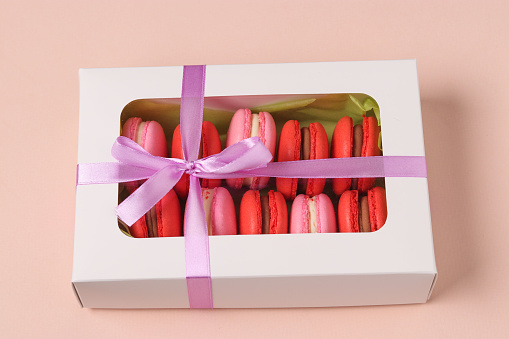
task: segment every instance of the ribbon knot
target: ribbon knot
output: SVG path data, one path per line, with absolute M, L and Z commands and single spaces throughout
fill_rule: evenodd
M 196 167 L 195 161 L 190 161 L 186 162 L 186 169 L 185 173 L 190 174 L 188 175 L 193 175 L 195 173 Z

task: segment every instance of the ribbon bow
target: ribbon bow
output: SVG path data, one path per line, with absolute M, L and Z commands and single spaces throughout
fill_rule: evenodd
M 231 177 L 227 174 L 235 173 L 232 177 L 243 177 L 243 171 L 265 167 L 272 160 L 272 155 L 258 137 L 249 138 L 228 147 L 220 153 L 201 159 L 190 161 L 174 158 L 165 158 L 152 155 L 135 142 L 123 136 L 117 138 L 112 148 L 112 155 L 119 163 L 85 164 L 79 164 L 79 184 L 85 184 L 90 182 L 99 183 L 124 182 L 148 179 L 116 208 L 117 215 L 129 226 L 133 224 L 146 213 L 174 187 L 184 173 L 201 178 Z M 102 180 L 98 180 L 97 173 L 112 173 L 114 176 L 104 176 Z M 98 171 L 98 167 L 102 167 L 103 171 Z

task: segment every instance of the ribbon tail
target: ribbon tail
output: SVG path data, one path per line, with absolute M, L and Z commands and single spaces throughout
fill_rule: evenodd
M 180 170 L 169 166 L 158 171 L 137 189 L 119 205 L 117 206 L 116 211 L 118 217 L 128 225 L 131 226 L 144 215 L 160 200 L 172 189 L 184 173 L 184 170 Z M 164 186 L 160 184 L 164 182 Z
M 186 206 L 184 231 L 185 237 L 185 250 L 186 272 L 189 303 L 191 308 L 212 308 L 213 304 L 210 267 L 209 246 L 208 232 L 199 179 L 191 174 L 190 179 L 190 188 Z

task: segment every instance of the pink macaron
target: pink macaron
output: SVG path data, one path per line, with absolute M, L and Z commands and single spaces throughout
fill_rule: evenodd
M 270 113 L 266 112 L 253 113 L 248 109 L 238 109 L 232 119 L 227 134 L 226 147 L 230 146 L 244 139 L 251 137 L 258 136 L 274 157 L 276 146 L 276 128 L 274 120 Z M 244 186 L 249 186 L 250 189 L 254 190 L 263 189 L 269 182 L 269 177 L 262 177 L 260 178 L 245 178 L 227 179 L 226 181 L 229 186 L 238 189 Z
M 144 121 L 138 117 L 132 117 L 126 121 L 122 129 L 122 135 L 136 142 L 152 155 L 164 157 L 168 157 L 168 148 L 163 128 L 157 121 Z
M 330 199 L 326 194 L 320 194 L 312 197 L 302 194 L 296 197 L 292 205 L 290 220 L 290 233 L 328 233 L 337 232 L 335 213 L 334 208 Z
M 232 235 L 237 234 L 237 223 L 235 207 L 233 200 L 228 190 L 223 187 L 215 187 L 217 188 L 210 189 L 202 188 L 202 195 L 208 230 L 208 235 Z

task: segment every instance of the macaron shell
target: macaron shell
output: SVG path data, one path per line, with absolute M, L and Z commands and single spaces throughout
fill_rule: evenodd
M 124 124 L 122 128 L 122 132 L 121 135 L 135 141 L 138 128 L 142 121 L 142 119 L 138 117 L 130 117 Z
M 345 116 L 338 121 L 334 130 L 331 145 L 331 158 L 337 158 L 352 157 L 353 137 L 353 118 Z M 335 194 L 339 196 L 345 191 L 350 189 L 351 185 L 351 178 L 332 178 L 332 187 Z
M 259 112 L 260 126 L 260 138 L 266 147 L 268 148 L 272 155 L 274 158 L 276 148 L 276 126 L 273 118 L 271 114 L 267 112 Z M 275 159 L 273 158 L 272 161 Z
M 311 160 L 328 158 L 329 152 L 329 147 L 328 138 L 325 130 L 323 126 L 319 123 L 310 123 L 309 126 L 311 137 L 311 153 L 310 158 Z M 314 196 L 320 194 L 323 190 L 325 186 L 326 180 L 325 178 L 317 178 L 313 179 L 308 179 L 306 194 L 310 196 Z
M 260 197 L 259 191 L 249 190 L 244 194 L 240 204 L 239 223 L 239 234 L 262 234 L 262 221 Z
M 372 117 L 363 117 L 363 135 L 362 156 L 379 156 L 381 152 L 378 146 L 378 139 L 380 131 L 376 118 Z M 361 192 L 366 192 L 374 186 L 376 178 L 359 178 L 358 183 L 358 190 Z
M 300 160 L 301 136 L 300 123 L 296 120 L 290 120 L 285 123 L 280 134 L 277 162 Z M 276 183 L 277 189 L 286 199 L 291 200 L 296 197 L 298 184 L 298 178 L 276 178 Z
M 223 187 L 216 187 L 214 189 L 214 193 L 211 210 L 212 235 L 232 235 L 237 234 L 237 224 L 235 208 L 233 200 L 228 190 Z
M 292 204 L 290 219 L 290 233 L 309 233 L 309 221 L 308 198 L 305 194 L 297 195 Z
M 163 157 L 168 157 L 168 148 L 164 131 L 162 127 L 158 122 L 154 121 L 146 121 L 143 130 L 143 136 L 144 144 L 142 145 L 146 151 L 153 155 Z
M 338 204 L 338 220 L 339 232 L 359 232 L 359 224 L 358 215 L 359 211 L 358 196 L 358 190 L 348 190 L 343 193 L 340 198 Z
M 174 190 L 172 188 L 156 205 L 157 211 L 157 215 L 158 233 L 159 237 L 165 237 L 182 236 L 183 228 L 180 202 Z
M 251 111 L 248 109 L 238 109 L 232 118 L 227 134 L 226 147 L 228 147 L 244 139 L 249 137 L 251 126 Z M 243 179 L 241 178 L 237 178 L 235 179 L 226 179 L 228 186 L 238 189 L 242 187 Z
M 220 137 L 218 132 L 214 124 L 208 121 L 204 121 L 202 125 L 202 156 L 203 158 L 222 152 L 222 147 Z M 222 179 L 208 179 L 202 178 L 201 183 L 202 187 L 207 188 L 212 188 L 221 186 Z
M 371 189 L 367 192 L 369 208 L 370 217 L 371 231 L 373 232 L 379 230 L 385 223 L 387 218 L 387 214 L 386 193 L 384 188 L 380 187 L 375 187 Z
M 332 233 L 337 232 L 336 219 L 333 205 L 330 199 L 327 195 L 323 194 L 319 194 L 316 198 L 318 215 L 317 217 L 318 221 L 318 233 Z
M 283 234 L 288 233 L 288 214 L 286 202 L 284 196 L 279 192 L 270 190 L 268 194 L 269 198 L 269 204 L 271 217 L 270 218 L 270 234 Z
M 251 110 L 247 109 L 240 109 L 236 111 L 231 120 L 227 134 L 226 147 L 230 146 L 239 141 L 247 138 L 250 136 L 251 124 Z
M 148 238 L 148 233 L 145 215 L 143 215 L 139 220 L 129 227 L 129 231 L 131 235 L 135 238 Z

